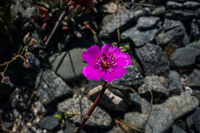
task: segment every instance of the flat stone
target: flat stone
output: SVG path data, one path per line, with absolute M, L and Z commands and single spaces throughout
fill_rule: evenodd
M 149 30 L 142 31 L 137 29 L 137 27 L 133 27 L 123 32 L 122 33 L 120 38 L 125 41 L 126 40 L 131 39 L 136 47 L 139 47 L 145 44 L 154 40 L 154 38 L 158 31 L 158 29 L 156 28 Z
M 165 106 L 172 112 L 174 119 L 177 119 L 189 112 L 190 112 L 196 108 L 199 104 L 199 100 L 195 97 L 190 95 L 182 95 L 180 96 L 174 96 L 167 99 L 163 104 Z
M 167 7 L 177 9 L 178 8 L 182 8 L 183 6 L 183 4 L 178 2 L 172 1 L 167 1 L 167 5 L 166 3 Z
M 60 99 L 66 97 L 72 96 L 72 91 L 68 85 L 59 77 L 52 71 L 48 69 L 43 69 L 38 75 L 36 80 L 35 87 L 38 89 L 37 94 L 39 97 L 42 104 L 46 106 L 52 104 L 56 102 Z
M 172 128 L 172 133 L 188 133 L 179 127 L 175 125 L 173 125 Z
M 169 109 L 162 105 L 153 105 L 152 108 L 151 112 L 149 116 L 149 118 L 147 122 L 147 124 L 145 128 L 145 133 L 161 133 L 166 132 L 170 128 L 174 121 L 173 116 Z
M 170 93 L 175 94 L 180 94 L 182 87 L 181 82 L 181 78 L 179 74 L 178 73 L 178 72 L 171 70 L 169 74 L 169 80 L 170 82 L 168 88 L 170 92 Z
M 140 85 L 143 81 L 143 77 L 142 75 L 139 71 L 134 65 L 131 65 L 126 68 L 127 70 L 126 74 L 121 78 L 116 80 L 111 83 L 112 85 L 118 87 L 118 88 L 127 89 L 134 86 L 135 85 Z
M 155 45 L 150 43 L 148 43 L 142 47 L 136 49 L 136 54 L 140 60 L 142 64 L 144 72 L 146 76 L 148 75 L 152 75 L 163 74 L 167 71 L 169 70 L 169 65 L 170 65 L 168 60 L 166 56 L 163 52 L 160 46 Z
M 163 16 L 165 14 L 166 10 L 164 6 L 160 6 L 158 7 L 157 7 L 153 10 L 151 14 L 154 16 Z
M 194 64 L 195 62 L 196 57 L 200 55 L 200 50 L 192 47 L 182 47 L 184 48 L 179 48 L 177 49 L 171 54 L 170 59 L 174 62 L 175 66 L 180 67 L 184 67 L 189 66 Z
M 148 117 L 148 114 L 144 114 L 136 112 L 127 112 L 129 113 L 125 113 L 124 118 L 124 122 L 130 124 L 134 127 L 136 128 L 140 128 L 144 127 L 144 125 Z
M 192 1 L 186 1 L 185 3 L 184 1 L 183 8 L 186 8 L 194 10 L 200 7 L 200 2 Z
M 89 100 L 83 99 L 81 99 L 81 104 L 79 98 L 71 98 L 62 102 L 57 105 L 58 110 L 63 112 L 66 111 L 71 111 L 72 113 L 87 114 L 87 113 L 92 106 L 93 104 L 93 102 Z M 86 124 L 88 126 L 102 128 L 110 128 L 112 123 L 112 120 L 108 113 L 107 113 L 97 106 L 88 120 Z M 79 116 L 75 116 L 69 119 L 76 123 L 80 124 L 81 122 L 81 117 Z M 82 112 L 79 111 L 82 109 Z M 80 106 L 80 104 L 81 105 L 81 109 Z
M 144 17 L 141 17 L 138 19 L 136 27 L 140 30 L 146 30 L 154 28 L 158 25 L 157 24 L 159 21 L 160 20 L 159 17 L 151 17 L 153 16 L 148 17 L 142 16 Z
M 166 78 L 159 76 L 161 77 L 157 76 L 146 76 L 144 80 L 143 86 L 142 84 L 138 89 L 139 94 L 143 94 L 150 93 L 149 90 L 150 90 L 154 93 L 160 93 L 166 96 L 170 95 L 169 94 L 168 90 L 167 89 L 168 84 L 169 84 Z
M 49 62 L 50 62 L 52 68 L 50 68 L 67 82 L 71 82 L 79 79 L 83 77 L 82 72 L 83 67 L 89 64 L 85 63 L 83 58 L 82 57 L 82 53 L 88 49 L 84 48 L 75 48 L 68 51 L 63 52 L 54 54 L 49 58 Z
M 180 10 L 169 10 L 165 15 L 167 18 L 172 19 L 179 20 L 180 21 L 184 21 L 182 22 L 187 21 L 193 18 L 194 17 L 194 13 L 193 12 L 189 12 Z
M 114 94 L 110 91 L 107 88 L 102 97 L 103 100 L 100 100 L 99 104 L 101 104 L 108 108 L 109 110 L 114 111 L 127 111 L 128 109 L 128 105 L 125 103 L 124 103 L 122 98 Z M 88 94 L 89 99 L 93 101 L 93 103 L 96 99 L 98 95 L 102 89 L 102 85 L 100 85 L 90 90 Z
M 189 74 L 188 78 L 187 76 L 186 84 L 191 87 L 200 87 L 200 71 L 198 69 L 194 69 L 191 74 Z

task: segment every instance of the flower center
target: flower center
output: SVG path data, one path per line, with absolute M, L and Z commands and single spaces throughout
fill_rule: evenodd
M 96 59 L 96 63 L 94 63 L 95 67 L 96 68 L 101 70 L 102 71 L 107 72 L 105 73 L 110 72 L 108 73 L 114 72 L 112 71 L 116 68 L 117 64 L 117 63 L 114 56 L 110 54 L 108 56 L 105 52 L 104 54 L 102 54 L 97 58 Z

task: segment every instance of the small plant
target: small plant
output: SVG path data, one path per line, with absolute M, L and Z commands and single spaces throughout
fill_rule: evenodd
M 101 91 L 90 109 L 87 114 L 88 118 L 84 118 L 78 129 L 75 129 L 75 133 L 79 133 L 84 126 L 86 122 L 96 107 L 104 93 L 107 87 L 113 87 L 107 83 L 111 82 L 122 77 L 126 74 L 126 68 L 123 68 L 131 65 L 132 61 L 127 53 L 122 53 L 120 48 L 116 46 L 112 46 L 111 44 L 104 44 L 101 49 L 97 46 L 95 45 L 91 47 L 85 52 L 83 52 L 82 56 L 84 59 L 89 65 L 85 66 L 82 71 L 83 75 L 89 80 L 99 81 L 102 77 L 105 81 Z M 135 92 L 131 89 L 128 89 L 123 91 L 127 94 Z M 115 87 L 112 88 L 122 91 L 124 90 L 120 89 L 119 89 Z
M 17 58 L 21 58 L 24 62 L 23 61 L 23 65 L 25 68 L 29 68 L 34 65 L 34 60 L 32 58 L 32 53 L 28 51 L 30 51 L 34 49 L 34 45 L 35 45 L 37 41 L 34 39 L 30 37 L 30 33 L 26 34 L 28 35 L 25 35 L 23 40 L 25 44 L 25 46 L 20 46 L 19 50 L 17 55 L 14 54 L 14 57 L 10 61 L 0 64 L 0 66 L 6 66 L 3 72 L 1 72 L 2 79 L 1 82 L 2 83 L 9 85 L 10 87 L 14 87 L 14 84 L 10 82 L 10 78 L 7 76 L 5 76 L 5 73 L 10 63 L 11 63 L 17 59 Z M 23 55 L 24 53 L 24 57 Z

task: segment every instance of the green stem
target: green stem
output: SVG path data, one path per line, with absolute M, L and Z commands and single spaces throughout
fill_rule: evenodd
M 106 89 L 107 82 L 105 82 L 100 93 L 99 94 L 96 99 L 92 106 L 88 112 L 87 114 L 90 118 L 90 116 L 96 107 L 104 93 Z M 75 133 L 79 133 L 84 126 L 85 124 L 88 119 L 83 119 L 83 120 L 79 127 Z

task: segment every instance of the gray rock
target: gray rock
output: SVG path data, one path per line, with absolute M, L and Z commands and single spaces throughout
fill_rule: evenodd
M 81 99 L 81 109 L 80 107 L 80 103 L 78 98 L 71 98 L 62 102 L 57 105 L 58 110 L 63 112 L 68 110 L 72 112 L 72 113 L 76 113 L 87 114 L 88 110 L 92 107 L 93 104 L 94 103 L 89 100 L 83 99 Z M 88 126 L 96 127 L 101 128 L 110 128 L 112 123 L 112 120 L 110 116 L 104 111 L 97 106 L 92 114 L 88 120 L 86 124 Z M 69 120 L 71 120 L 75 123 L 81 124 L 81 120 L 80 116 L 74 116 L 74 117 Z M 82 112 L 79 111 L 82 109 Z
M 165 106 L 159 105 L 154 105 L 153 107 L 152 105 L 152 110 L 149 116 L 149 118 L 147 122 L 147 124 L 145 128 L 145 133 L 162 133 L 167 131 L 173 123 L 174 121 L 173 116 L 169 109 L 168 110 Z
M 165 106 L 172 112 L 174 119 L 180 118 L 182 116 L 189 112 L 190 112 L 196 108 L 199 104 L 199 100 L 193 96 L 189 95 L 183 95 L 179 96 L 174 96 L 167 99 L 163 104 Z
M 193 18 L 194 17 L 194 13 L 192 12 L 183 11 L 179 10 L 169 10 L 165 15 L 167 18 L 172 19 L 179 20 L 180 21 L 184 21 L 182 22 L 187 21 Z
M 141 109 L 142 113 L 146 114 L 150 114 L 149 113 L 151 109 L 151 105 L 146 99 L 142 98 L 141 99 Z
M 181 83 L 181 78 L 179 74 L 178 73 L 178 72 L 171 70 L 173 71 L 170 71 L 169 75 L 169 79 L 170 83 L 168 87 L 168 88 L 170 92 L 170 93 L 175 94 L 180 94 L 182 86 Z
M 175 125 L 173 125 L 172 128 L 172 133 L 188 133 L 179 127 Z
M 127 133 L 119 127 L 114 127 L 107 133 Z
M 134 127 L 136 128 L 140 128 L 144 127 L 144 125 L 148 117 L 148 114 L 144 114 L 136 112 L 127 112 L 129 113 L 125 113 L 124 118 L 124 122 L 130 124 Z
M 127 89 L 134 86 L 134 85 L 138 85 L 142 83 L 143 81 L 143 77 L 136 67 L 133 65 L 131 65 L 127 67 L 127 71 L 125 75 L 121 78 L 116 80 L 111 83 L 112 85 L 118 87 L 118 88 Z
M 76 128 L 76 125 L 69 120 L 66 119 L 65 122 L 65 128 L 64 133 L 73 133 L 75 128 Z M 80 133 L 87 133 L 83 130 L 81 130 Z
M 191 87 L 200 87 L 200 81 L 199 83 L 200 79 L 200 71 L 198 69 L 194 69 L 191 74 L 187 77 L 186 84 Z
M 165 18 L 164 21 L 163 26 L 163 30 L 168 30 L 172 29 L 176 27 L 184 27 L 183 23 L 178 20 L 172 20 Z
M 192 117 L 193 122 L 194 124 L 194 126 L 197 132 L 200 132 L 200 107 L 198 107 L 194 113 Z
M 194 40 L 198 40 L 198 39 L 200 35 L 200 33 L 198 25 L 196 21 L 196 19 L 193 19 L 191 23 L 191 34 L 190 34 L 192 42 Z
M 165 7 L 164 6 L 160 6 L 156 8 L 152 11 L 151 15 L 152 14 L 154 16 L 160 16 L 160 17 L 164 16 L 164 15 L 166 11 Z
M 145 44 L 146 43 L 153 41 L 156 34 L 157 34 L 158 30 L 159 29 L 155 28 L 150 30 L 141 31 L 136 28 L 138 27 L 133 27 L 129 29 L 123 32 L 122 31 L 121 37 L 120 37 L 122 41 L 124 41 L 130 39 L 131 39 L 136 47 L 139 47 Z
M 140 60 L 142 64 L 145 75 L 150 75 L 163 74 L 167 71 L 169 70 L 169 62 L 166 56 L 163 52 L 161 48 L 161 47 L 158 46 L 150 43 L 147 43 L 147 44 L 140 48 L 137 48 L 136 50 L 136 54 Z
M 71 82 L 79 79 L 83 77 L 82 72 L 83 67 L 89 64 L 85 63 L 83 58 L 82 57 L 82 53 L 88 49 L 84 48 L 75 48 L 68 51 L 54 54 L 49 58 L 49 61 L 51 65 L 53 71 L 55 72 L 67 82 Z
M 166 78 L 159 76 L 161 77 L 157 76 L 146 76 L 144 80 L 143 86 L 142 84 L 138 89 L 139 94 L 144 94 L 149 93 L 149 89 L 150 90 L 154 93 L 160 93 L 164 95 L 164 96 L 168 96 L 169 94 L 168 90 L 167 89 L 169 83 L 168 82 Z
M 156 40 L 158 44 L 162 46 L 166 46 L 166 45 L 171 43 L 175 43 L 180 46 L 182 45 L 184 36 L 185 34 L 185 28 L 181 26 L 177 27 L 176 27 L 166 32 L 161 32 L 161 33 L 157 35 Z
M 184 67 L 189 66 L 194 64 L 195 62 L 196 57 L 200 55 L 200 50 L 192 47 L 182 47 L 184 48 L 179 48 L 171 54 L 170 58 L 174 63 L 175 66 L 180 67 Z
M 99 104 L 101 104 L 108 108 L 109 110 L 114 111 L 127 111 L 128 109 L 128 108 L 127 104 L 123 102 L 123 99 L 116 95 L 111 92 L 110 90 L 106 89 L 106 91 L 105 91 L 103 96 L 102 97 L 103 100 L 100 100 Z M 93 101 L 93 103 L 96 99 L 98 95 L 102 89 L 102 85 L 100 85 L 90 90 L 88 94 L 89 99 Z
M 61 113 L 57 113 L 59 112 L 56 113 L 51 116 L 46 116 L 41 118 L 38 124 L 39 124 L 39 126 L 50 131 L 51 131 L 58 127 L 61 121 L 61 118 L 55 117 L 55 115 L 61 115 Z
M 36 80 L 36 82 L 35 86 L 38 90 L 38 92 L 37 92 L 41 102 L 44 105 L 48 105 L 52 104 L 61 98 L 72 96 L 72 91 L 68 85 L 59 77 L 52 71 L 48 69 L 41 71 Z
M 118 15 L 116 15 L 112 16 L 112 19 L 109 19 L 110 21 L 104 25 L 103 25 L 102 29 L 99 34 L 99 35 L 101 38 L 105 38 L 116 37 L 117 35 L 117 28 L 121 29 L 120 30 L 120 32 L 122 32 L 126 29 L 127 29 L 129 25 L 132 25 L 132 23 L 135 23 L 137 19 L 141 16 L 147 15 L 150 14 L 150 10 L 147 8 L 143 8 L 145 9 L 139 10 L 135 12 L 129 10 L 125 10 L 121 11 L 122 12 Z
M 151 17 L 147 17 L 143 16 L 145 17 L 141 17 L 138 19 L 136 27 L 140 30 L 146 30 L 151 29 L 156 27 L 160 19 L 158 17 L 154 17 L 150 16 Z
M 131 94 L 130 95 L 130 99 L 131 99 L 133 104 L 137 105 L 141 105 L 142 101 L 141 103 L 141 98 L 139 94 L 136 92 Z
M 167 5 L 166 3 L 167 7 L 177 9 L 178 8 L 182 8 L 183 6 L 183 4 L 178 2 L 172 1 L 167 1 Z
M 200 7 L 200 2 L 192 1 L 186 1 L 185 3 L 184 1 L 183 8 L 186 8 L 194 10 Z

